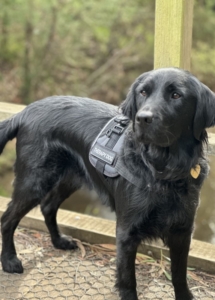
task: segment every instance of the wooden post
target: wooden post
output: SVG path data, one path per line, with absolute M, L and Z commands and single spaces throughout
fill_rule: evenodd
M 155 21 L 155 33 L 154 56 L 154 68 L 169 67 L 179 67 L 188 70 L 190 69 L 190 60 L 191 54 L 192 36 L 193 10 L 194 0 L 156 0 Z

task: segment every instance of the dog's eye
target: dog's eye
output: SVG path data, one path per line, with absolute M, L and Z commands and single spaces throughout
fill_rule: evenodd
M 145 91 L 141 91 L 141 94 L 145 97 L 147 95 Z
M 171 97 L 174 99 L 178 99 L 182 96 L 181 95 L 175 92 L 174 92 Z

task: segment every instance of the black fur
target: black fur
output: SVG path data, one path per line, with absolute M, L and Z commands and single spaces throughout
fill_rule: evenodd
M 140 241 L 161 238 L 170 249 L 172 277 L 176 300 L 189 300 L 194 298 L 187 287 L 186 274 L 187 260 L 195 214 L 199 201 L 199 190 L 209 170 L 203 152 L 203 143 L 207 141 L 206 127 L 215 126 L 215 96 L 212 92 L 189 73 L 179 69 L 169 68 L 152 71 L 140 76 L 132 86 L 126 99 L 119 108 L 102 102 L 85 98 L 69 97 L 52 97 L 33 103 L 21 112 L 10 119 L 0 123 L 0 151 L 2 152 L 7 141 L 17 137 L 17 159 L 15 165 L 15 180 L 13 198 L 1 219 L 3 244 L 1 258 L 3 270 L 12 273 L 23 273 L 22 263 L 17 258 L 13 238 L 14 231 L 22 217 L 30 210 L 40 204 L 54 246 L 61 249 L 72 249 L 76 247 L 75 241 L 70 242 L 60 236 L 56 222 L 56 214 L 59 206 L 67 197 L 84 185 L 97 191 L 103 202 L 115 210 L 117 218 L 117 284 L 121 300 L 137 300 L 135 272 L 135 255 Z M 90 165 L 88 157 L 90 147 L 95 137 L 110 118 L 116 115 L 120 110 L 132 120 L 128 129 L 121 155 L 130 172 L 142 179 L 142 188 L 138 188 L 121 177 L 108 180 L 108 187 L 94 168 Z M 197 165 L 201 165 L 201 172 L 197 179 L 192 178 L 190 171 Z

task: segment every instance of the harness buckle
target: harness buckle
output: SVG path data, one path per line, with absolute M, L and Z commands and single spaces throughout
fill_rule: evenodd
M 125 128 L 119 125 L 115 125 L 113 128 L 109 129 L 106 133 L 107 136 L 110 137 L 112 133 L 113 132 L 119 135 L 121 135 Z
M 118 123 L 122 126 L 127 126 L 130 121 L 131 120 L 127 117 L 123 115 L 119 115 L 121 116 L 117 116 L 114 121 Z
M 115 125 L 113 129 L 112 130 L 113 132 L 119 134 L 119 135 L 124 131 L 124 127 L 123 127 L 119 125 Z

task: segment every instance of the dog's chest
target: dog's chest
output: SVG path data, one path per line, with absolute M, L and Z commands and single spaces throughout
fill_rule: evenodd
M 139 211 L 142 212 L 139 216 L 139 224 L 138 226 L 140 235 L 146 235 L 150 238 L 154 236 L 155 237 L 161 237 L 165 233 L 169 232 L 173 230 L 187 230 L 191 226 L 193 219 L 193 215 L 198 205 L 198 193 L 195 194 L 194 192 L 187 182 L 184 182 L 183 185 L 179 183 L 165 184 L 148 184 L 142 199 L 142 203 L 139 207 Z

